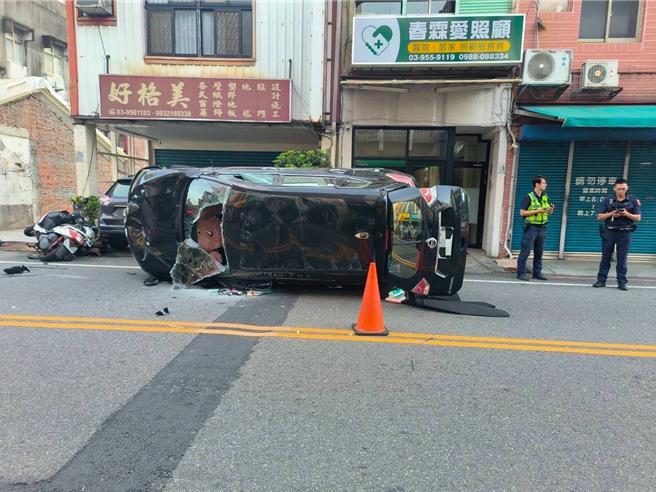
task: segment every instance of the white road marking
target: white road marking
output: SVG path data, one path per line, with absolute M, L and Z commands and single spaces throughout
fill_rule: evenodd
M 132 269 L 141 270 L 141 268 L 137 266 L 133 266 L 125 265 L 127 266 L 113 265 L 105 265 L 83 264 L 71 262 L 66 262 L 63 264 L 59 265 L 52 263 L 45 264 L 40 262 L 23 262 L 19 260 L 15 261 L 4 261 L 0 260 L 0 264 L 24 265 L 29 266 L 46 268 L 50 268 L 54 270 L 60 269 L 61 270 L 67 269 L 70 267 L 93 268 L 125 269 Z
M 476 283 L 510 284 L 512 285 L 531 286 L 557 286 L 580 287 L 592 288 L 592 283 L 572 283 L 544 281 L 533 281 L 529 282 L 517 280 L 495 280 L 469 279 L 465 278 L 463 282 Z M 636 286 L 632 285 L 628 289 L 656 289 L 656 286 Z M 609 283 L 607 288 L 614 288 L 613 284 Z

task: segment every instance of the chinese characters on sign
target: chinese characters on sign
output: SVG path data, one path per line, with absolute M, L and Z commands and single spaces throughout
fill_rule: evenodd
M 355 16 L 353 26 L 353 65 L 412 65 L 416 64 L 437 65 L 519 64 L 522 60 L 524 25 L 524 14 L 491 14 L 484 16 L 438 15 L 426 17 L 370 16 Z
M 290 102 L 291 98 L 291 80 L 265 79 L 190 78 L 100 75 L 101 116 L 107 118 L 148 119 L 176 119 L 253 122 L 289 122 L 291 118 Z
M 596 217 L 598 204 L 612 192 L 612 187 L 618 177 L 611 176 L 580 176 L 574 178 L 574 195 L 578 195 L 578 202 L 573 203 L 573 209 L 576 210 L 576 216 L 581 217 Z

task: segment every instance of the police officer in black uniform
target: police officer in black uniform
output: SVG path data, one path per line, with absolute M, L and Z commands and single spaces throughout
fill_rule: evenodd
M 613 188 L 615 196 L 605 198 L 599 205 L 597 211 L 597 219 L 604 222 L 604 237 L 602 255 L 596 282 L 593 287 L 598 288 L 605 287 L 607 278 L 610 268 L 611 257 L 617 245 L 617 262 L 616 266 L 618 289 L 627 291 L 627 259 L 632 232 L 636 229 L 636 223 L 641 220 L 641 205 L 638 199 L 627 194 L 628 188 L 628 182 L 624 179 L 617 179 Z

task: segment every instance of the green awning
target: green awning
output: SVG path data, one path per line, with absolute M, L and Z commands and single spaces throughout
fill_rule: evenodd
M 545 116 L 561 121 L 563 127 L 613 128 L 656 128 L 656 105 L 567 105 L 556 105 L 552 106 L 522 106 L 522 114 L 533 116 L 526 113 L 534 113 L 536 117 Z

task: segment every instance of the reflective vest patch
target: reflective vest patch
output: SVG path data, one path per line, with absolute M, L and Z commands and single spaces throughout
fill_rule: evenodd
M 541 208 L 547 208 L 550 206 L 548 197 L 545 193 L 539 198 L 532 192 L 528 194 L 530 201 L 528 211 L 537 210 Z M 546 213 L 537 213 L 539 214 L 532 215 L 525 217 L 525 223 L 533 225 L 543 225 L 547 223 L 549 219 L 549 215 Z

